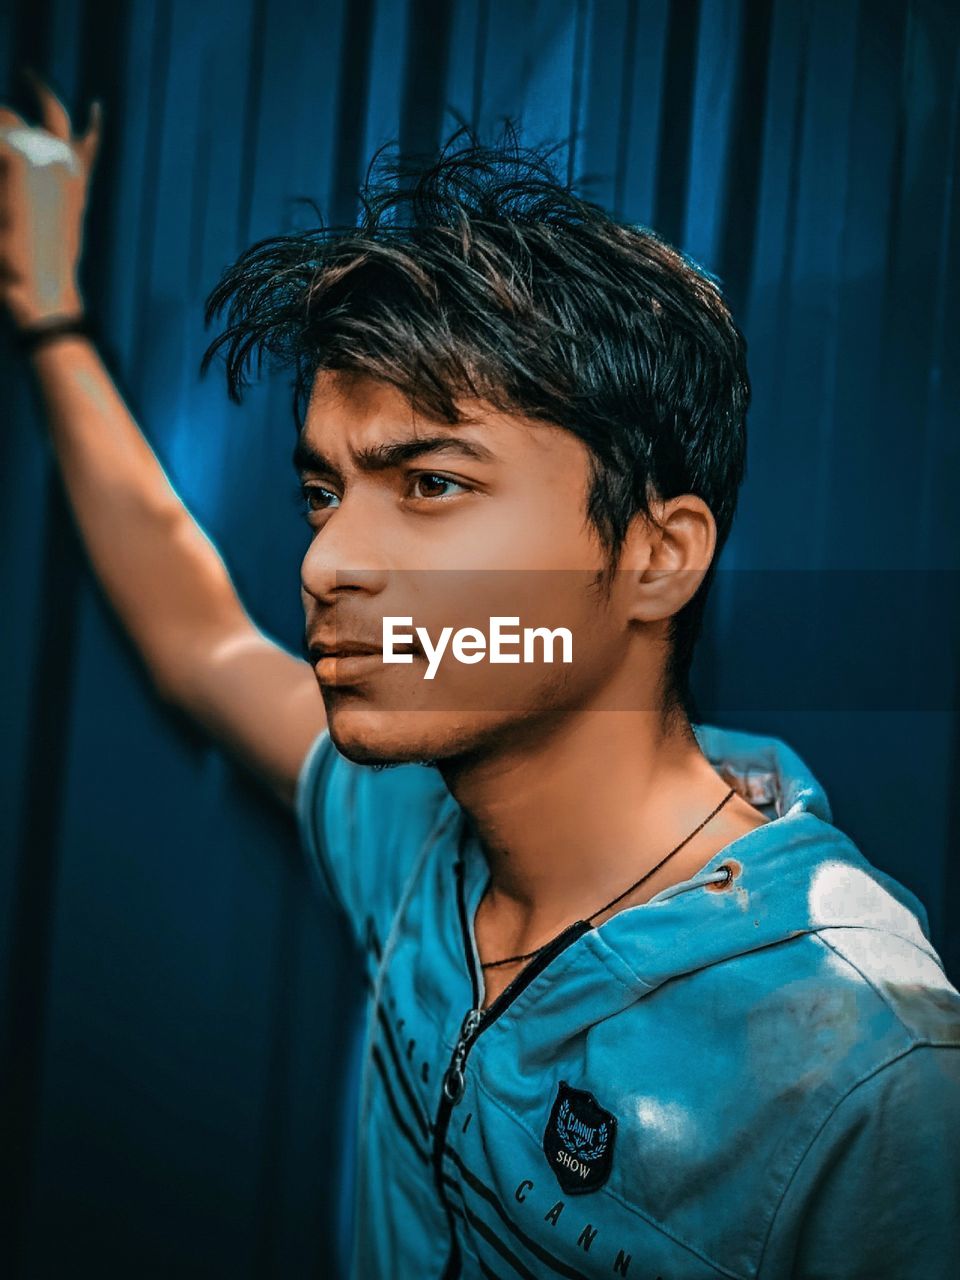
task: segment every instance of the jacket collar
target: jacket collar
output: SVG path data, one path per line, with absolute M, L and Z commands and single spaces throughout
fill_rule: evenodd
M 584 970 L 576 980 L 596 1019 L 595 1000 L 622 1007 L 672 979 L 743 954 L 825 928 L 848 925 L 903 937 L 941 965 L 931 945 L 925 909 L 911 892 L 868 862 L 846 835 L 834 827 L 826 791 L 799 756 L 782 739 L 697 723 L 692 727 L 702 750 L 721 776 L 771 819 L 719 851 L 695 876 L 665 889 L 641 905 L 625 909 L 581 937 L 545 969 L 516 1002 L 517 1015 L 534 1000 L 542 1012 L 552 993 L 570 1009 L 570 973 L 587 963 L 594 980 Z M 489 869 L 478 843 L 469 837 L 463 845 L 467 870 L 467 898 L 471 920 Z M 724 866 L 732 860 L 739 866 L 729 881 Z

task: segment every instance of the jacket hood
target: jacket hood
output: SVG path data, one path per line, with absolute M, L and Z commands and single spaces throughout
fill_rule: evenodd
M 927 914 L 919 900 L 904 886 L 872 865 L 833 823 L 826 792 L 799 756 L 781 739 L 697 723 L 692 727 L 703 752 L 724 778 L 771 820 L 727 845 L 696 876 L 664 890 L 645 903 L 616 914 L 584 940 L 625 983 L 630 982 L 644 995 L 670 979 L 797 936 L 835 927 L 852 927 L 897 937 L 924 952 L 942 973 L 942 964 L 930 942 Z

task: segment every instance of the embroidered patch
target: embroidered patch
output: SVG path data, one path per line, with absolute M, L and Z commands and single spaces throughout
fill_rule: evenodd
M 592 1094 L 571 1087 L 561 1080 L 543 1138 L 543 1149 L 563 1191 L 567 1194 L 581 1194 L 596 1190 L 606 1182 L 611 1169 L 617 1121 L 613 1115 L 599 1106 Z

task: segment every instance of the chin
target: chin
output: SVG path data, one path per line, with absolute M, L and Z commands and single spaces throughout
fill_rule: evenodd
M 489 714 L 419 709 L 378 709 L 360 700 L 335 698 L 328 701 L 327 714 L 330 737 L 340 753 L 355 763 L 382 767 L 411 763 L 435 766 L 443 760 L 452 760 L 490 744 L 497 727 Z

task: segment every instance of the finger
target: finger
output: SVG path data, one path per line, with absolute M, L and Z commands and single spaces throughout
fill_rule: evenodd
M 102 103 L 98 99 L 91 104 L 87 129 L 80 139 L 75 143 L 75 148 L 84 165 L 88 172 L 92 169 L 99 149 L 102 132 L 103 112 Z
M 44 81 L 31 68 L 24 68 L 24 75 L 33 88 L 40 105 L 41 120 L 45 128 L 55 136 L 69 143 L 72 138 L 72 132 L 69 114 L 63 104 Z
M 24 128 L 28 127 L 24 118 L 10 108 L 0 106 L 0 128 L 4 127 L 11 128 Z

